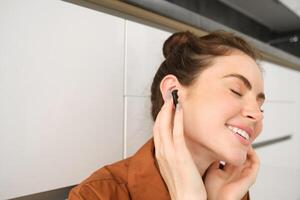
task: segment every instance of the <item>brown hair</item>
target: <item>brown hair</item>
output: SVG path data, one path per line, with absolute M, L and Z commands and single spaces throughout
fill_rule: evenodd
M 160 90 L 160 83 L 165 76 L 169 74 L 175 75 L 182 86 L 190 86 L 197 77 L 203 70 L 211 65 L 214 57 L 228 55 L 234 50 L 239 50 L 252 58 L 256 60 L 259 54 L 254 48 L 243 39 L 231 33 L 223 31 L 217 31 L 201 37 L 199 37 L 188 31 L 184 32 L 177 32 L 172 35 L 164 42 L 163 49 L 163 54 L 165 59 L 160 66 L 155 75 L 152 84 L 151 89 L 152 117 L 154 121 L 163 104 L 163 99 Z

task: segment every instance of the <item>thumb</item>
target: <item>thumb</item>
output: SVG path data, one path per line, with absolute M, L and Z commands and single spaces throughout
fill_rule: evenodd
M 216 161 L 212 163 L 207 170 L 208 172 L 218 170 L 220 169 L 220 162 L 218 161 Z

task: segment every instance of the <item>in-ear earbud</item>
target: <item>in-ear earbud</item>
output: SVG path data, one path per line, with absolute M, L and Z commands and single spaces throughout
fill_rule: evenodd
M 173 102 L 176 109 L 176 106 L 178 102 L 178 90 L 173 90 L 172 92 Z

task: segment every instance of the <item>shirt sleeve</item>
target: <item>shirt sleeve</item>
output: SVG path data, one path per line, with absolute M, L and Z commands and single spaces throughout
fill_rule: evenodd
M 125 185 L 119 183 L 114 180 L 102 180 L 98 181 L 95 181 L 82 184 L 79 185 L 74 188 L 70 191 L 68 199 L 71 200 L 129 200 L 130 196 L 127 190 Z
M 83 185 L 81 186 L 77 186 L 70 191 L 68 198 L 68 200 L 102 200 L 98 194 L 97 196 L 97 192 L 95 192 L 91 186 L 87 185 Z
M 77 192 L 72 189 L 69 194 L 68 196 L 68 200 L 83 200 L 83 199 Z

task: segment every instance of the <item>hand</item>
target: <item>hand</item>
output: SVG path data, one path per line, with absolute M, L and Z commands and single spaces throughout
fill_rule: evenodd
M 224 169 L 219 169 L 219 162 L 215 162 L 209 167 L 204 181 L 205 185 L 207 191 L 208 199 L 212 200 L 216 200 L 220 199 L 225 200 L 241 200 L 246 194 L 249 189 L 254 183 L 256 179 L 258 173 L 259 165 L 259 160 L 257 155 L 251 146 L 250 146 L 247 157 L 247 159 L 242 166 L 234 166 L 226 163 Z
M 170 92 L 168 92 L 166 101 L 159 113 L 156 119 L 153 129 L 155 149 L 155 154 L 161 174 L 168 188 L 172 200 L 191 200 L 198 199 L 196 200 L 206 199 L 206 193 L 202 177 L 198 170 L 186 145 L 185 142 L 183 130 L 183 115 L 181 106 L 178 103 L 175 113 L 174 122 L 172 118 L 174 112 L 173 103 Z

